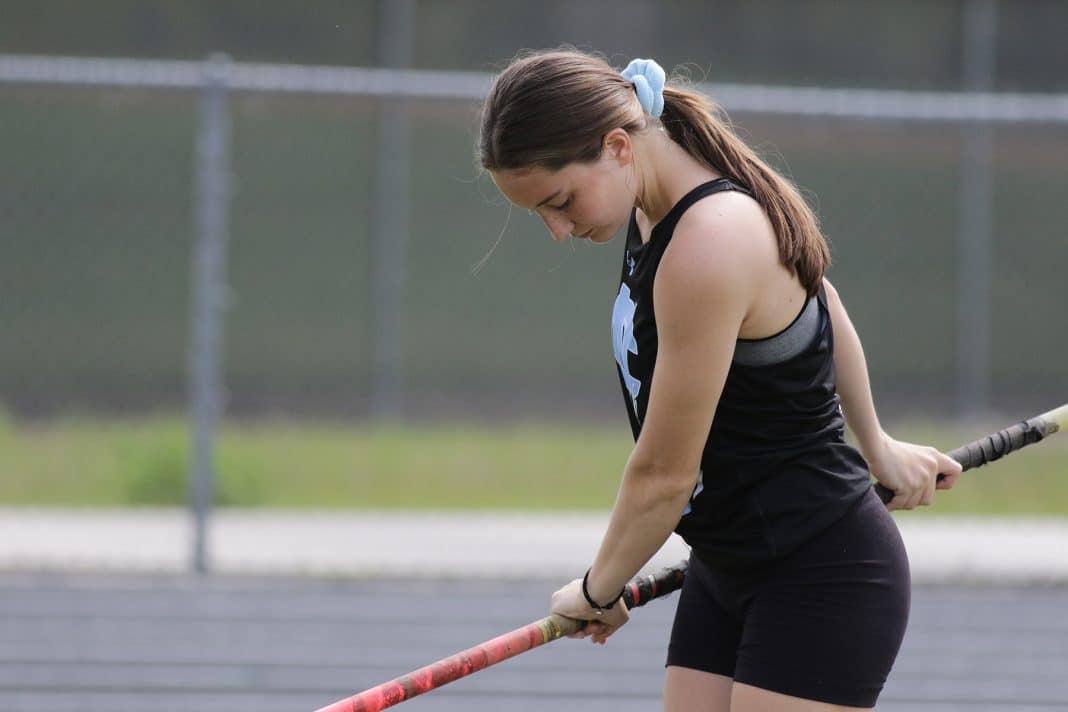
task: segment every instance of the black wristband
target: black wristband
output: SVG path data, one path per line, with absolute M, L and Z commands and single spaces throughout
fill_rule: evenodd
M 588 604 L 592 608 L 600 615 L 605 610 L 609 610 L 622 598 L 624 590 L 622 588 L 619 594 L 606 605 L 601 605 L 595 602 L 590 595 L 588 589 L 588 577 L 591 569 L 588 569 L 583 578 L 582 583 L 582 593 Z

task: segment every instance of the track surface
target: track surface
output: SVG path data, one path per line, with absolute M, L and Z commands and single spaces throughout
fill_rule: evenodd
M 50 576 L 9 574 L 0 576 L 0 712 L 178 712 L 305 712 L 409 671 L 542 616 L 555 582 L 330 581 L 279 579 Z M 1025 712 L 1068 709 L 1068 588 L 1002 588 L 920 587 L 914 593 L 912 620 L 902 653 L 878 709 L 893 712 Z M 625 712 L 659 709 L 662 663 L 675 600 L 675 596 L 635 612 L 631 623 L 603 648 L 584 641 L 560 640 L 400 705 L 405 712 L 542 711 Z

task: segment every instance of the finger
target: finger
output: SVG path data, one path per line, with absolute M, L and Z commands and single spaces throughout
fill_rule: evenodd
M 926 482 L 926 487 L 924 488 L 923 505 L 930 505 L 933 501 L 935 492 L 939 487 L 939 479 L 945 477 L 944 473 L 947 471 L 952 472 L 960 470 L 960 465 L 947 456 L 937 450 L 932 449 L 932 453 L 934 458 L 931 464 L 932 471 Z
M 911 509 L 928 504 L 925 500 L 927 496 L 927 490 L 928 486 L 932 486 L 935 478 L 934 474 L 932 474 L 915 488 L 910 499 Z
M 590 636 L 595 637 L 603 633 L 606 627 L 604 623 L 596 621 L 590 621 L 586 626 L 584 630 L 585 636 L 583 637 Z
M 962 470 L 961 464 L 949 456 L 939 452 L 938 457 L 939 472 L 941 476 L 940 480 L 937 485 L 939 489 L 951 489 L 954 485 Z
M 890 511 L 894 511 L 907 509 L 908 495 L 903 491 L 899 490 L 895 492 L 893 497 L 887 505 L 887 509 Z
M 604 645 L 611 634 L 615 631 L 611 629 L 606 630 L 593 636 L 593 643 Z
M 910 510 L 916 507 L 922 494 L 922 490 L 920 490 L 913 484 L 907 482 L 895 491 L 895 495 L 889 508 L 893 510 Z
M 584 627 L 577 631 L 573 633 L 568 634 L 566 637 L 574 639 L 582 639 L 591 635 L 588 622 Z
M 906 501 L 904 508 L 910 510 L 915 509 L 922 501 L 924 493 L 924 489 L 922 485 L 918 486 L 910 486 L 905 493 Z
M 949 456 L 944 453 L 938 452 L 940 472 L 947 475 L 958 475 L 963 471 L 963 467 L 960 462 Z
M 922 496 L 920 500 L 920 506 L 928 506 L 932 504 L 937 483 L 937 473 L 929 477 L 925 487 L 924 487 Z

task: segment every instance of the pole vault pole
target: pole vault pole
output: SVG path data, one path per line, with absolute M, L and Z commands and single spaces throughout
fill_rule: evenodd
M 554 614 L 380 685 L 321 708 L 315 712 L 377 712 L 544 644 L 580 631 L 586 623 Z M 1040 415 L 974 441 L 948 453 L 967 470 L 983 465 L 1068 428 L 1068 403 Z M 682 562 L 656 574 L 638 578 L 627 585 L 622 598 L 629 609 L 639 607 L 656 598 L 664 596 L 680 588 L 685 578 L 687 563 Z M 892 499 L 893 493 L 878 483 L 875 488 L 885 503 Z
M 553 614 L 544 618 L 350 697 L 321 708 L 315 712 L 377 712 L 544 644 L 579 631 L 585 626 L 585 622 Z M 622 597 L 629 610 L 639 607 L 656 598 L 664 596 L 680 588 L 685 578 L 687 562 L 681 562 L 656 574 L 640 577 L 628 584 Z
M 1068 403 L 1059 407 L 986 436 L 948 452 L 948 456 L 960 463 L 963 471 L 982 466 L 1019 449 L 1040 441 L 1053 434 L 1063 430 L 1068 430 Z M 884 503 L 888 503 L 894 498 L 894 493 L 882 484 L 876 484 L 875 489 Z M 945 477 L 940 474 L 937 479 L 941 480 Z

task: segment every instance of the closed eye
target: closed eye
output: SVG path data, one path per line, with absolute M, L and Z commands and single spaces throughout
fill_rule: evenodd
M 548 206 L 556 210 L 563 210 L 567 208 L 572 202 L 573 196 L 569 196 L 564 202 L 559 205 L 555 206 Z

